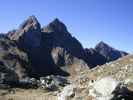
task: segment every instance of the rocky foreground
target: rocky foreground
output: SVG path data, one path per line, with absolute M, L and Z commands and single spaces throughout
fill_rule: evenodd
M 37 83 L 35 84 L 39 84 L 38 89 L 37 87 L 25 89 L 19 88 L 11 88 L 4 91 L 2 92 L 1 90 L 1 96 L 6 100 L 10 99 L 13 100 L 133 100 L 133 56 L 131 55 L 124 57 L 116 61 L 105 64 L 101 66 L 97 66 L 97 67 L 90 70 L 85 70 L 81 72 L 75 77 L 70 76 L 70 77 L 52 76 L 54 75 L 40 78 L 41 84 Z M 35 86 L 36 85 L 30 84 L 31 87 L 31 85 Z M 32 81 L 31 83 L 34 82 L 36 81 Z
M 71 85 L 66 86 L 63 90 L 59 95 L 59 100 L 69 100 L 69 99 L 62 99 L 66 97 L 70 98 L 70 100 L 129 100 L 133 100 L 133 56 L 131 55 L 124 57 L 119 59 L 119 60 L 113 62 L 107 63 L 101 66 L 97 66 L 97 67 L 87 71 L 81 72 L 75 79 Z

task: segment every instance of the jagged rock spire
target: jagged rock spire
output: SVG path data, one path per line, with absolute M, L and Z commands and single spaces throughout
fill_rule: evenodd
M 29 16 L 27 20 L 26 20 L 22 23 L 17 31 L 8 35 L 11 40 L 13 40 L 17 41 L 22 44 L 30 48 L 32 47 L 36 47 L 40 45 L 41 37 L 41 27 L 36 17 L 32 15 L 33 16 Z
M 57 18 L 55 18 L 52 22 L 45 27 L 43 28 L 43 32 L 59 32 L 68 33 L 67 29 L 64 23 L 62 22 Z
M 28 27 L 28 29 L 31 28 L 31 29 L 40 31 L 41 27 L 37 19 L 34 15 L 30 16 L 29 17 L 29 18 L 23 22 L 20 26 L 20 29 L 25 29 L 25 31 Z

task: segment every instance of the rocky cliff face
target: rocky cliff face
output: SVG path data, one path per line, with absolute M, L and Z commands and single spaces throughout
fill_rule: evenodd
M 72 55 L 76 57 L 81 58 L 84 56 L 84 50 L 80 42 L 74 37 L 69 33 L 66 27 L 59 19 L 56 19 L 53 21 L 45 27 L 42 29 L 44 33 L 44 35 L 43 33 L 44 37 L 49 37 L 49 40 L 47 41 L 52 41 L 51 46 L 53 48 L 59 47 L 63 48 Z
M 72 64 L 74 64 L 74 59 L 83 60 L 84 54 L 84 50 L 82 46 L 78 40 L 72 36 L 71 35 L 68 31 L 66 27 L 59 19 L 56 19 L 54 20 L 49 24 L 45 27 L 42 28 L 42 34 L 43 36 L 42 41 L 42 45 L 43 49 L 48 50 L 49 54 L 50 54 L 55 65 L 57 66 L 64 71 L 69 73 L 72 74 L 70 71 L 67 71 L 72 68 Z M 82 66 L 82 65 L 83 64 L 79 65 Z M 70 66 L 71 66 L 71 67 L 67 67 Z

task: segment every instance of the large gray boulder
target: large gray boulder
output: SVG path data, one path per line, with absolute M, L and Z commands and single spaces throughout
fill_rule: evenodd
M 89 91 L 89 95 L 93 96 L 95 99 L 96 100 L 132 100 L 133 94 L 133 92 L 129 90 L 128 89 L 124 84 L 118 81 L 117 81 L 114 79 L 110 77 L 107 77 L 103 78 L 99 80 L 96 81 L 93 85 Z

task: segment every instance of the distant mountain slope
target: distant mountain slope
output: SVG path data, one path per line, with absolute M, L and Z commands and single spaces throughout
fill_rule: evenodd
M 109 76 L 113 77 L 118 80 L 122 81 L 125 80 L 129 80 L 127 79 L 132 80 L 133 80 L 133 74 L 132 76 L 133 72 L 133 55 L 128 55 L 122 58 L 119 58 L 118 60 L 108 63 L 105 64 L 101 66 L 98 66 L 94 68 L 88 72 L 87 73 L 96 77 L 100 77 L 100 78 Z
M 123 51 L 118 50 L 113 48 L 107 44 L 101 41 L 101 42 L 98 43 L 95 47 L 96 48 L 85 49 L 85 59 L 84 59 L 88 64 L 89 65 L 92 67 L 94 67 L 98 65 L 102 65 L 106 63 L 107 62 L 113 61 L 118 59 L 119 58 L 123 57 L 124 56 L 128 55 L 129 54 Z
M 107 60 L 108 61 L 106 62 L 113 61 L 128 54 L 128 53 L 121 51 L 118 50 L 113 48 L 107 44 L 103 42 L 101 42 L 96 45 L 95 50 L 105 57 Z

